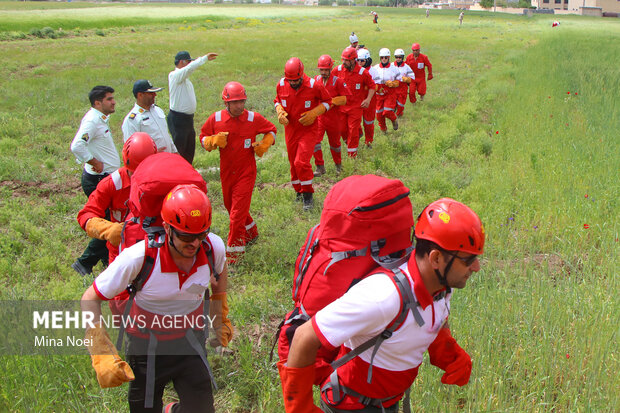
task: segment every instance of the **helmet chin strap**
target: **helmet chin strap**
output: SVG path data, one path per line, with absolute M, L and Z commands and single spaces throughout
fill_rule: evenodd
M 437 277 L 441 285 L 445 286 L 448 290 L 450 288 L 447 283 L 447 275 L 453 263 L 456 258 L 456 256 L 452 256 L 452 258 L 448 263 L 444 271 L 443 276 L 438 269 L 434 270 Z
M 172 236 L 174 231 L 171 228 L 170 232 L 170 236 L 169 234 L 168 239 L 169 246 L 171 246 L 178 254 L 182 256 L 182 254 L 177 248 L 173 242 Z

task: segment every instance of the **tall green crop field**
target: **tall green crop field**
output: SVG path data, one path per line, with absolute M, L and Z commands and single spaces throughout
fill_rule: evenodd
M 247 108 L 261 113 L 280 127 L 275 146 L 258 163 L 258 177 L 251 208 L 261 239 L 250 248 L 229 279 L 231 318 L 237 332 L 227 355 L 210 357 L 220 389 L 215 394 L 217 412 L 283 412 L 278 374 L 269 355 L 277 324 L 292 307 L 290 292 L 294 261 L 309 228 L 319 221 L 320 207 L 303 214 L 290 184 L 283 129 L 277 122 L 272 103 L 285 61 L 293 55 L 302 58 L 308 75 L 317 75 L 316 58 L 326 53 L 338 60 L 353 30 L 377 61 L 380 47 L 409 49 L 412 42 L 419 42 L 434 66 L 425 101 L 407 105 L 399 131 L 382 134 L 377 127 L 372 150 L 361 149 L 357 160 L 343 160 L 343 176 L 372 173 L 401 179 L 410 189 L 415 216 L 430 202 L 445 195 L 469 204 L 482 218 L 488 236 L 481 270 L 453 296 L 450 325 L 456 338 L 473 359 L 471 382 L 462 388 L 440 384 L 441 371 L 424 362 L 412 390 L 412 410 L 418 412 L 612 412 L 620 410 L 618 267 L 620 260 L 620 20 L 561 15 L 561 26 L 550 27 L 557 16 L 523 16 L 467 12 L 462 27 L 458 23 L 458 11 L 432 11 L 429 19 L 418 9 L 379 9 L 379 32 L 365 8 L 319 7 L 179 5 L 5 2 L 0 4 L 0 190 L 0 298 L 4 303 L 31 300 L 78 300 L 93 278 L 82 278 L 69 267 L 89 241 L 74 219 L 86 200 L 80 188 L 81 168 L 68 149 L 88 105 L 87 92 L 98 83 L 115 87 L 117 106 L 109 124 L 119 150 L 122 145 L 121 121 L 133 105 L 132 84 L 143 77 L 164 88 L 177 50 L 189 50 L 193 57 L 215 51 L 220 56 L 191 75 L 198 99 L 197 130 L 211 113 L 223 108 L 220 92 L 227 81 L 243 82 L 248 92 Z M 86 352 L 74 355 L 15 355 L 0 351 L 0 411 L 31 412 L 127 412 L 126 387 L 100 390 Z M 225 238 L 229 227 L 217 170 L 219 156 L 198 148 L 194 165 L 206 179 L 215 214 L 212 231 Z M 328 174 L 314 180 L 318 206 L 337 179 L 328 151 L 324 151 Z M 156 102 L 168 111 L 168 92 L 159 92 Z M 171 386 L 164 400 L 177 397 Z

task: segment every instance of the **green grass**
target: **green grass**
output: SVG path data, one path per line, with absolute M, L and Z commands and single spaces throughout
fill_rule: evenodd
M 618 313 L 620 162 L 620 83 L 620 25 L 616 20 L 563 16 L 561 28 L 551 29 L 552 16 L 527 17 L 469 12 L 461 28 L 455 11 L 434 11 L 428 20 L 420 9 L 381 9 L 381 32 L 375 31 L 366 9 L 181 5 L 95 5 L 91 3 L 0 2 L 0 36 L 49 27 L 72 32 L 58 39 L 25 39 L 0 42 L 0 63 L 5 70 L 0 84 L 0 300 L 78 299 L 91 280 L 78 277 L 69 267 L 88 241 L 74 219 L 85 200 L 79 181 L 81 166 L 75 163 L 68 146 L 88 105 L 86 94 L 95 84 L 109 84 L 116 89 L 117 110 L 109 124 L 120 149 L 122 119 L 132 106 L 131 84 L 140 77 L 165 87 L 175 52 L 188 49 L 194 56 L 212 51 L 221 55 L 192 74 L 198 100 L 197 129 L 210 113 L 222 108 L 220 94 L 224 83 L 235 79 L 247 86 L 249 107 L 276 122 L 272 101 L 287 58 L 301 56 L 308 74 L 315 74 L 315 59 L 326 52 L 337 58 L 354 30 L 375 58 L 380 47 L 409 49 L 411 42 L 419 42 L 435 68 L 425 102 L 407 106 L 399 132 L 377 133 L 372 151 L 362 150 L 356 162 L 344 159 L 344 175 L 373 173 L 400 178 L 410 189 L 415 214 L 437 197 L 450 196 L 470 204 L 483 219 L 488 235 L 482 271 L 454 296 L 451 323 L 455 335 L 475 364 L 470 384 L 462 389 L 440 385 L 441 372 L 424 362 L 413 388 L 414 411 L 557 412 L 609 412 L 619 410 Z M 303 215 L 290 186 L 282 127 L 275 146 L 260 162 L 251 211 L 261 234 L 230 279 L 231 318 L 237 330 L 230 357 L 212 358 L 220 390 L 215 396 L 219 412 L 282 412 L 277 372 L 268 357 L 275 326 L 291 307 L 290 292 L 293 262 L 309 228 L 319 220 L 320 209 Z M 126 388 L 100 390 L 87 356 L 1 356 L 2 382 L 0 389 L 0 411 L 126 411 Z M 229 226 L 217 174 L 208 170 L 218 164 L 218 154 L 197 150 L 195 166 L 204 171 L 214 209 L 213 231 L 225 237 Z M 326 152 L 328 174 L 314 181 L 320 202 L 336 179 Z M 168 111 L 167 90 L 158 94 L 157 103 Z M 136 19 L 137 10 L 149 19 Z

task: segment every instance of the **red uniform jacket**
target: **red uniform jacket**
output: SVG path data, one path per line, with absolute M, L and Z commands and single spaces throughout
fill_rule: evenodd
M 346 96 L 348 101 L 351 97 L 351 93 L 345 85 L 342 79 L 332 74 L 324 84 L 321 75 L 317 75 L 315 79 L 318 82 L 324 85 L 331 98 L 338 96 Z M 341 106 L 332 106 L 331 110 L 320 116 L 323 121 L 328 123 L 340 121 Z
M 122 167 L 105 178 L 98 184 L 96 189 L 91 194 L 83 209 L 79 211 L 77 218 L 79 225 L 85 230 L 86 224 L 89 219 L 94 217 L 105 218 L 107 209 L 110 209 L 110 222 L 124 222 L 129 212 L 127 202 L 129 198 L 131 181 L 126 168 Z M 114 247 L 108 241 L 107 246 L 110 253 L 109 260 L 111 263 L 118 254 L 118 247 Z
M 417 60 L 411 52 L 406 58 L 406 63 L 410 66 L 414 73 L 416 80 L 426 80 L 425 67 L 429 68 L 428 69 L 428 74 L 432 76 L 432 66 L 427 56 L 423 54 L 419 54 Z
M 220 170 L 222 182 L 231 174 L 237 174 L 241 175 L 250 172 L 256 175 L 256 164 L 254 152 L 252 145 L 255 141 L 257 135 L 271 132 L 275 135 L 277 131 L 276 127 L 259 113 L 246 110 L 239 117 L 232 117 L 227 110 L 223 110 L 213 113 L 207 120 L 201 129 L 200 138 L 217 134 L 219 132 L 229 132 L 227 139 L 227 144 L 225 148 L 219 148 L 220 152 Z
M 332 75 L 337 76 L 342 79 L 352 95 L 347 98 L 347 104 L 341 109 L 346 112 L 348 109 L 359 108 L 362 101 L 367 97 L 369 89 L 376 89 L 376 85 L 367 69 L 363 68 L 356 64 L 351 71 L 346 70 L 342 64 L 332 70 Z
M 286 128 L 294 127 L 304 128 L 304 126 L 298 121 L 302 114 L 314 108 L 320 104 L 324 104 L 328 108 L 330 105 L 331 99 L 322 82 L 318 82 L 304 74 L 301 86 L 297 89 L 293 89 L 286 79 L 282 78 L 278 84 L 276 89 L 277 93 L 273 104 L 280 104 L 288 114 L 289 123 Z M 317 124 L 315 121 L 313 124 L 305 127 L 306 128 L 315 128 Z

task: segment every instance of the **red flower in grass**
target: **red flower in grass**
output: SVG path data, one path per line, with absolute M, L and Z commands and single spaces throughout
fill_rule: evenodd
M 585 194 L 585 198 L 588 198 L 588 194 Z
M 567 94 L 570 95 L 570 91 L 568 91 Z
M 568 360 L 570 357 L 570 356 L 567 352 L 566 357 Z
M 589 227 L 589 224 L 584 224 L 584 229 L 589 229 L 590 225 Z
M 496 134 L 499 134 L 499 131 L 496 131 Z
M 578 95 L 577 91 L 576 93 L 575 91 L 574 95 Z

